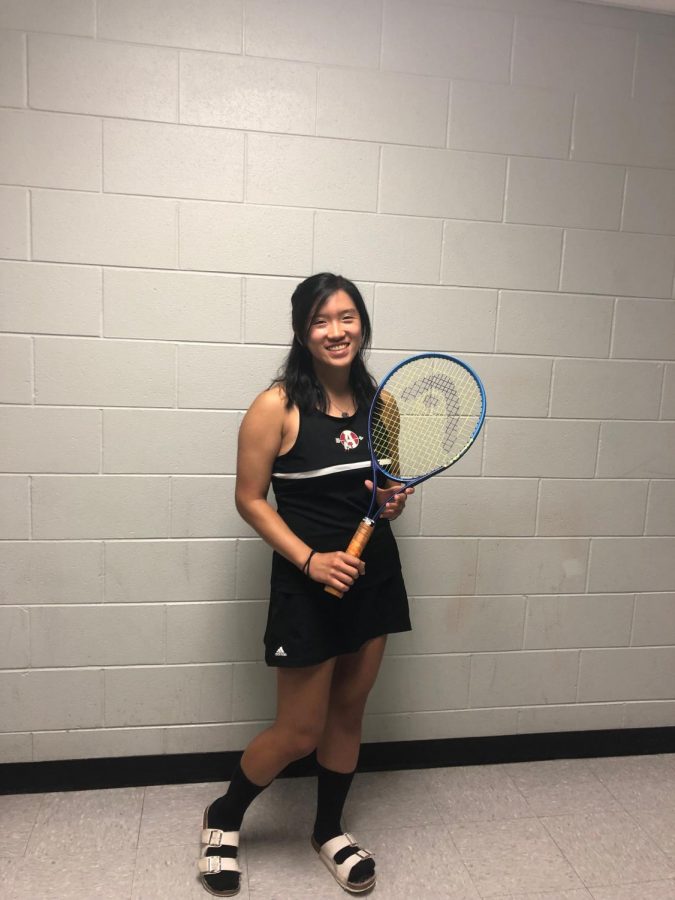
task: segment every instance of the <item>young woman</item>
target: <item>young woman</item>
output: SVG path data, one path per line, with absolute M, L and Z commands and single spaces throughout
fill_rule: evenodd
M 368 506 L 372 483 L 365 478 L 371 468 L 367 442 L 367 415 L 376 386 L 363 361 L 370 339 L 370 321 L 361 295 L 353 282 L 324 272 L 302 282 L 292 295 L 293 342 L 279 378 L 250 405 L 239 434 L 236 498 L 238 512 L 274 550 L 265 649 L 266 664 L 277 667 L 277 713 L 275 722 L 248 745 L 233 775 L 228 792 L 205 809 L 202 838 L 205 849 L 199 866 L 204 887 L 217 896 L 231 896 L 239 890 L 240 870 L 236 860 L 240 826 L 249 803 L 290 763 L 316 750 L 318 766 L 318 803 L 311 843 L 340 885 L 355 894 L 371 889 L 375 882 L 375 860 L 341 829 L 341 814 L 358 759 L 364 708 L 379 669 L 388 633 L 410 630 L 408 604 L 396 544 L 388 522 L 402 514 L 406 493 L 391 498 L 360 561 L 343 551 Z M 397 487 L 377 486 L 381 504 L 391 497 Z M 342 592 L 339 600 L 323 591 L 327 584 Z M 266 499 L 271 482 L 276 498 L 277 510 Z

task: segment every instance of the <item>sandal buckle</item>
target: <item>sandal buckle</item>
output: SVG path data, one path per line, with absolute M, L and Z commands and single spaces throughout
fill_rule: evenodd
M 217 874 L 221 872 L 220 863 L 220 857 L 216 855 L 213 855 L 203 858 L 207 860 L 206 869 L 206 874 Z
M 209 829 L 208 845 L 212 847 L 218 847 L 222 846 L 222 840 L 223 834 L 222 830 L 218 829 Z M 210 859 L 219 858 L 211 856 Z

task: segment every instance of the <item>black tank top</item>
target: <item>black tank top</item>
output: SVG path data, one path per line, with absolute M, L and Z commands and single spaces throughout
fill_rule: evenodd
M 373 479 L 367 439 L 367 410 L 357 410 L 352 416 L 339 418 L 319 412 L 301 413 L 297 438 L 292 448 L 275 460 L 272 475 L 272 485 L 279 513 L 291 530 L 315 550 L 322 552 L 345 550 L 360 521 L 367 513 L 371 495 L 364 484 L 366 478 Z M 394 574 L 400 567 L 398 551 L 388 520 L 379 519 L 363 555 L 367 573 L 357 580 L 352 590 L 364 589 Z M 308 580 L 293 564 L 275 552 L 273 557 L 272 584 L 281 588 L 303 590 Z

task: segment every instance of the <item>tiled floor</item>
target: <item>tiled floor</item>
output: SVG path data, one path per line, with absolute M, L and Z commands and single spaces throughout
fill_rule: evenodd
M 378 883 L 373 896 L 383 900 L 418 898 L 564 900 L 669 900 L 675 899 L 675 754 L 539 762 L 357 775 L 347 807 L 344 824 L 377 855 Z M 0 899 L 5 900 L 207 900 L 196 876 L 197 841 L 204 806 L 225 788 L 224 782 L 0 797 Z M 246 818 L 241 854 L 244 876 L 240 900 L 318 900 L 345 897 L 315 856 L 308 839 L 313 816 L 315 779 L 280 780 L 256 800 Z

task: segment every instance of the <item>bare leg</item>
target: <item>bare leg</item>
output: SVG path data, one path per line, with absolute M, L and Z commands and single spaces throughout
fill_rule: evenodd
M 367 699 L 377 677 L 386 643 L 386 635 L 369 641 L 356 653 L 338 657 L 333 675 L 325 725 L 317 749 L 317 758 L 320 764 L 331 771 L 346 773 L 354 771 L 357 763 L 361 739 L 362 719 Z
M 241 759 L 241 766 L 248 779 L 258 785 L 266 785 L 291 762 L 312 752 L 318 744 L 324 728 L 336 659 L 334 658 L 315 666 L 292 669 L 277 668 L 277 713 L 275 723 L 255 737 L 248 745 Z

